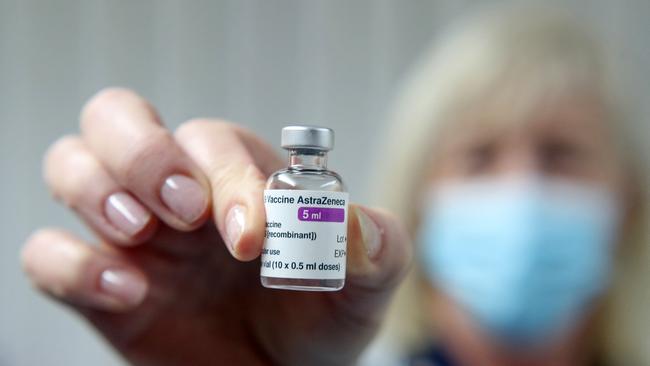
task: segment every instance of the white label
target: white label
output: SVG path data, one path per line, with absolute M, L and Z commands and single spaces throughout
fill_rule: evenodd
M 306 279 L 344 279 L 346 267 L 347 231 L 347 211 L 349 196 L 348 192 L 335 192 L 304 190 L 264 190 L 264 199 L 266 214 L 266 226 L 265 241 L 261 259 L 261 275 L 267 277 Z

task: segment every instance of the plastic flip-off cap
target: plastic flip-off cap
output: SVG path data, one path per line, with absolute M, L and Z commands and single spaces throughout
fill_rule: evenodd
M 323 127 L 311 126 L 287 126 L 282 129 L 281 138 L 281 146 L 285 149 L 313 149 L 327 151 L 332 150 L 334 146 L 334 131 L 331 129 Z

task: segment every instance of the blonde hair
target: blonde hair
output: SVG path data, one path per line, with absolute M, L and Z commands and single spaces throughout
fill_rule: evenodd
M 417 227 L 418 205 L 426 167 L 440 130 L 447 127 L 458 115 L 486 97 L 502 98 L 509 103 L 501 110 L 513 117 L 524 115 L 543 98 L 552 98 L 583 91 L 596 92 L 608 112 L 611 130 L 619 140 L 626 168 L 641 189 L 637 215 L 637 232 L 628 239 L 634 242 L 623 246 L 630 249 L 617 259 L 615 279 L 606 300 L 606 311 L 600 323 L 603 336 L 594 341 L 595 351 L 614 364 L 650 365 L 650 321 L 650 286 L 643 280 L 650 277 L 650 252 L 647 247 L 648 225 L 647 182 L 648 152 L 640 150 L 645 144 L 634 139 L 644 134 L 641 124 L 636 125 L 627 113 L 630 109 L 623 105 L 623 99 L 601 46 L 592 35 L 567 14 L 546 8 L 485 11 L 457 24 L 422 59 L 412 75 L 406 82 L 393 112 L 388 132 L 388 142 L 378 174 L 374 178 L 376 203 L 392 210 L 406 221 L 408 227 L 414 232 Z M 420 294 L 423 283 L 415 269 L 398 291 L 380 338 L 398 342 L 402 351 L 408 352 L 425 340 L 425 312 Z

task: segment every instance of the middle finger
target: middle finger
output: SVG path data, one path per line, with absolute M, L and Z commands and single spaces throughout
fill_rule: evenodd
M 177 144 L 169 131 L 163 127 L 153 108 L 142 98 L 130 90 L 112 88 L 100 92 L 87 103 L 81 115 L 81 127 L 83 139 L 117 182 L 131 192 L 171 227 L 185 231 L 195 229 L 203 223 L 209 214 L 209 185 L 207 180 L 193 162 Z

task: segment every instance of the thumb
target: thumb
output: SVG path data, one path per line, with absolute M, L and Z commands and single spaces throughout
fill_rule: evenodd
M 383 296 L 386 300 L 401 280 L 409 267 L 412 257 L 412 241 L 400 220 L 393 214 L 383 209 L 371 208 L 354 204 L 350 206 L 348 221 L 347 273 L 344 291 L 353 294 L 352 299 L 365 297 L 364 294 L 370 294 L 372 298 L 367 299 L 374 303 L 378 302 L 376 297 Z

